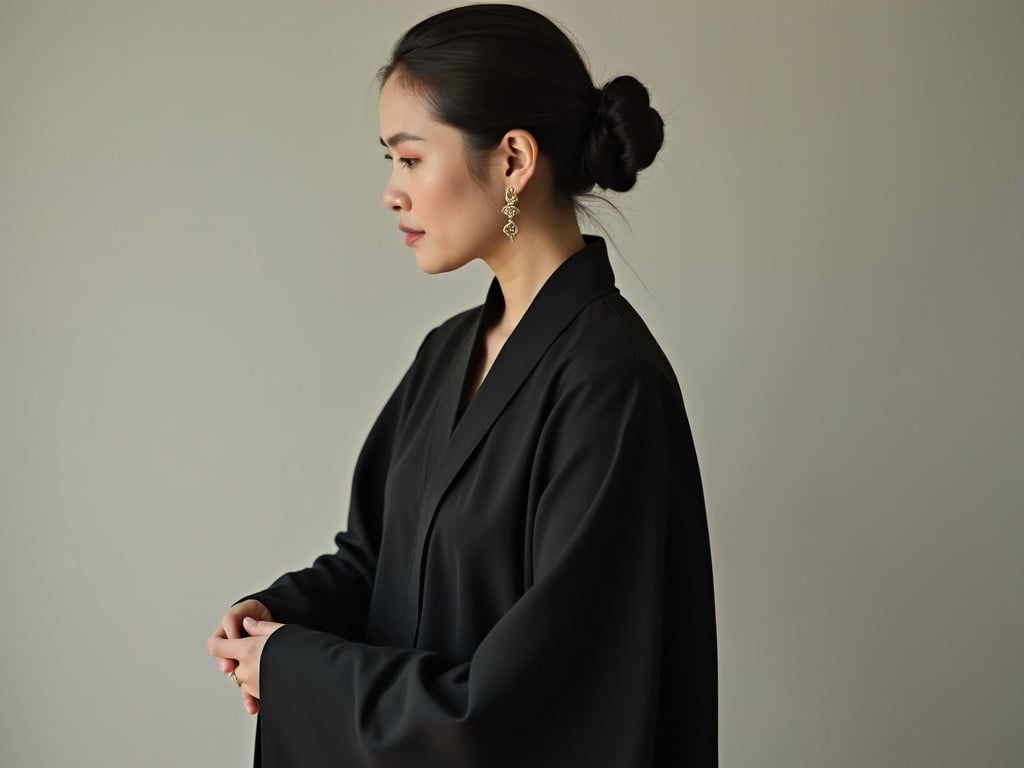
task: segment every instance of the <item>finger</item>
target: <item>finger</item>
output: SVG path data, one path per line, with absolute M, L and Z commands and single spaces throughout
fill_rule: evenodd
M 257 600 L 250 599 L 237 604 L 231 608 L 236 611 L 239 617 L 250 616 L 257 618 L 259 620 L 274 620 L 268 608 L 261 602 Z
M 244 617 L 251 616 L 259 620 L 273 620 L 271 613 L 267 607 L 260 601 L 249 599 L 231 606 L 222 619 L 222 626 L 228 637 L 233 639 L 246 636 L 242 624 Z
M 216 638 L 210 640 L 209 647 L 210 655 L 220 659 L 237 660 L 241 658 L 244 653 L 248 638 L 232 639 L 222 639 Z
M 247 633 L 252 637 L 268 636 L 278 629 L 283 625 L 279 623 L 264 620 L 258 621 L 251 617 L 246 617 L 243 621 L 243 626 Z
M 246 697 L 255 698 L 255 694 L 248 682 L 248 678 L 245 672 L 240 667 L 236 675 L 239 683 L 239 688 L 243 698 L 243 705 L 246 701 Z
M 258 706 L 259 699 L 255 695 L 246 682 L 240 678 L 241 685 L 239 687 L 240 692 L 243 704 L 248 711 L 250 705 L 255 703 Z
M 243 705 L 249 715 L 254 715 L 258 713 L 260 709 L 259 700 L 247 693 L 243 691 L 242 694 Z
M 211 650 L 212 654 L 212 644 L 215 640 L 222 639 L 226 639 L 227 636 L 223 626 L 218 626 L 216 630 L 211 635 L 207 642 L 208 650 Z
M 236 660 L 228 658 L 219 658 L 218 663 L 221 670 L 224 674 L 229 674 L 237 668 L 238 664 Z
M 222 618 L 221 630 L 226 638 L 231 639 L 237 639 L 243 636 L 241 629 L 241 617 L 236 613 L 229 612 Z

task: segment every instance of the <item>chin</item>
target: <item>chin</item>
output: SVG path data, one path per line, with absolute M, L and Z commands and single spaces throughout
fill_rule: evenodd
M 416 251 L 416 261 L 417 265 L 422 272 L 426 274 L 442 274 L 456 270 L 465 265 L 466 260 L 455 260 L 448 258 L 440 258 L 431 255 L 429 251 L 425 249 Z

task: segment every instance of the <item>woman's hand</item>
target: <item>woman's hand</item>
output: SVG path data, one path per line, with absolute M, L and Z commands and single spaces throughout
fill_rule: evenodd
M 270 611 L 257 600 L 246 600 L 231 607 L 223 616 L 220 625 L 208 640 L 209 653 L 216 658 L 222 672 L 229 675 L 234 673 L 242 693 L 243 705 L 249 714 L 256 714 L 259 710 L 259 659 L 267 637 L 282 625 L 273 623 Z M 253 628 L 249 629 L 243 623 L 247 618 L 252 620 Z

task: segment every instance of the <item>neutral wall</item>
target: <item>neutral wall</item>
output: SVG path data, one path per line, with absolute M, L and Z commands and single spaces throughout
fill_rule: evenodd
M 603 213 L 621 253 L 620 284 L 660 337 L 683 383 L 706 484 L 719 613 L 722 766 L 1019 766 L 1024 525 L 1024 310 L 1024 4 L 1017 2 L 777 2 L 552 0 L 541 8 L 567 25 L 583 43 L 598 79 L 636 72 L 650 87 L 667 123 L 667 145 L 636 191 L 618 199 L 631 227 Z M 481 265 L 441 278 L 420 275 L 379 197 L 388 171 L 378 143 L 373 73 L 401 30 L 442 6 L 421 2 L 38 2 L 0 2 L 0 608 L 0 763 L 5 767 L 247 765 L 253 724 L 205 651 L 205 639 L 230 601 L 326 549 L 344 518 L 352 462 L 369 424 L 426 331 L 445 316 L 482 300 L 489 276 Z

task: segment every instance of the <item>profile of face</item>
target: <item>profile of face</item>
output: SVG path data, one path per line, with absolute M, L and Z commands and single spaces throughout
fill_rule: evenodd
M 379 121 L 381 140 L 387 148 L 392 170 L 383 194 L 383 205 L 397 214 L 397 226 L 423 233 L 418 237 L 396 232 L 413 249 L 419 269 L 430 274 L 453 271 L 476 258 L 495 254 L 504 247 L 502 229 L 505 219 L 499 211 L 504 204 L 504 182 L 498 159 L 490 176 L 481 184 L 471 176 L 460 130 L 434 120 L 424 99 L 392 76 L 384 83 L 379 100 Z

